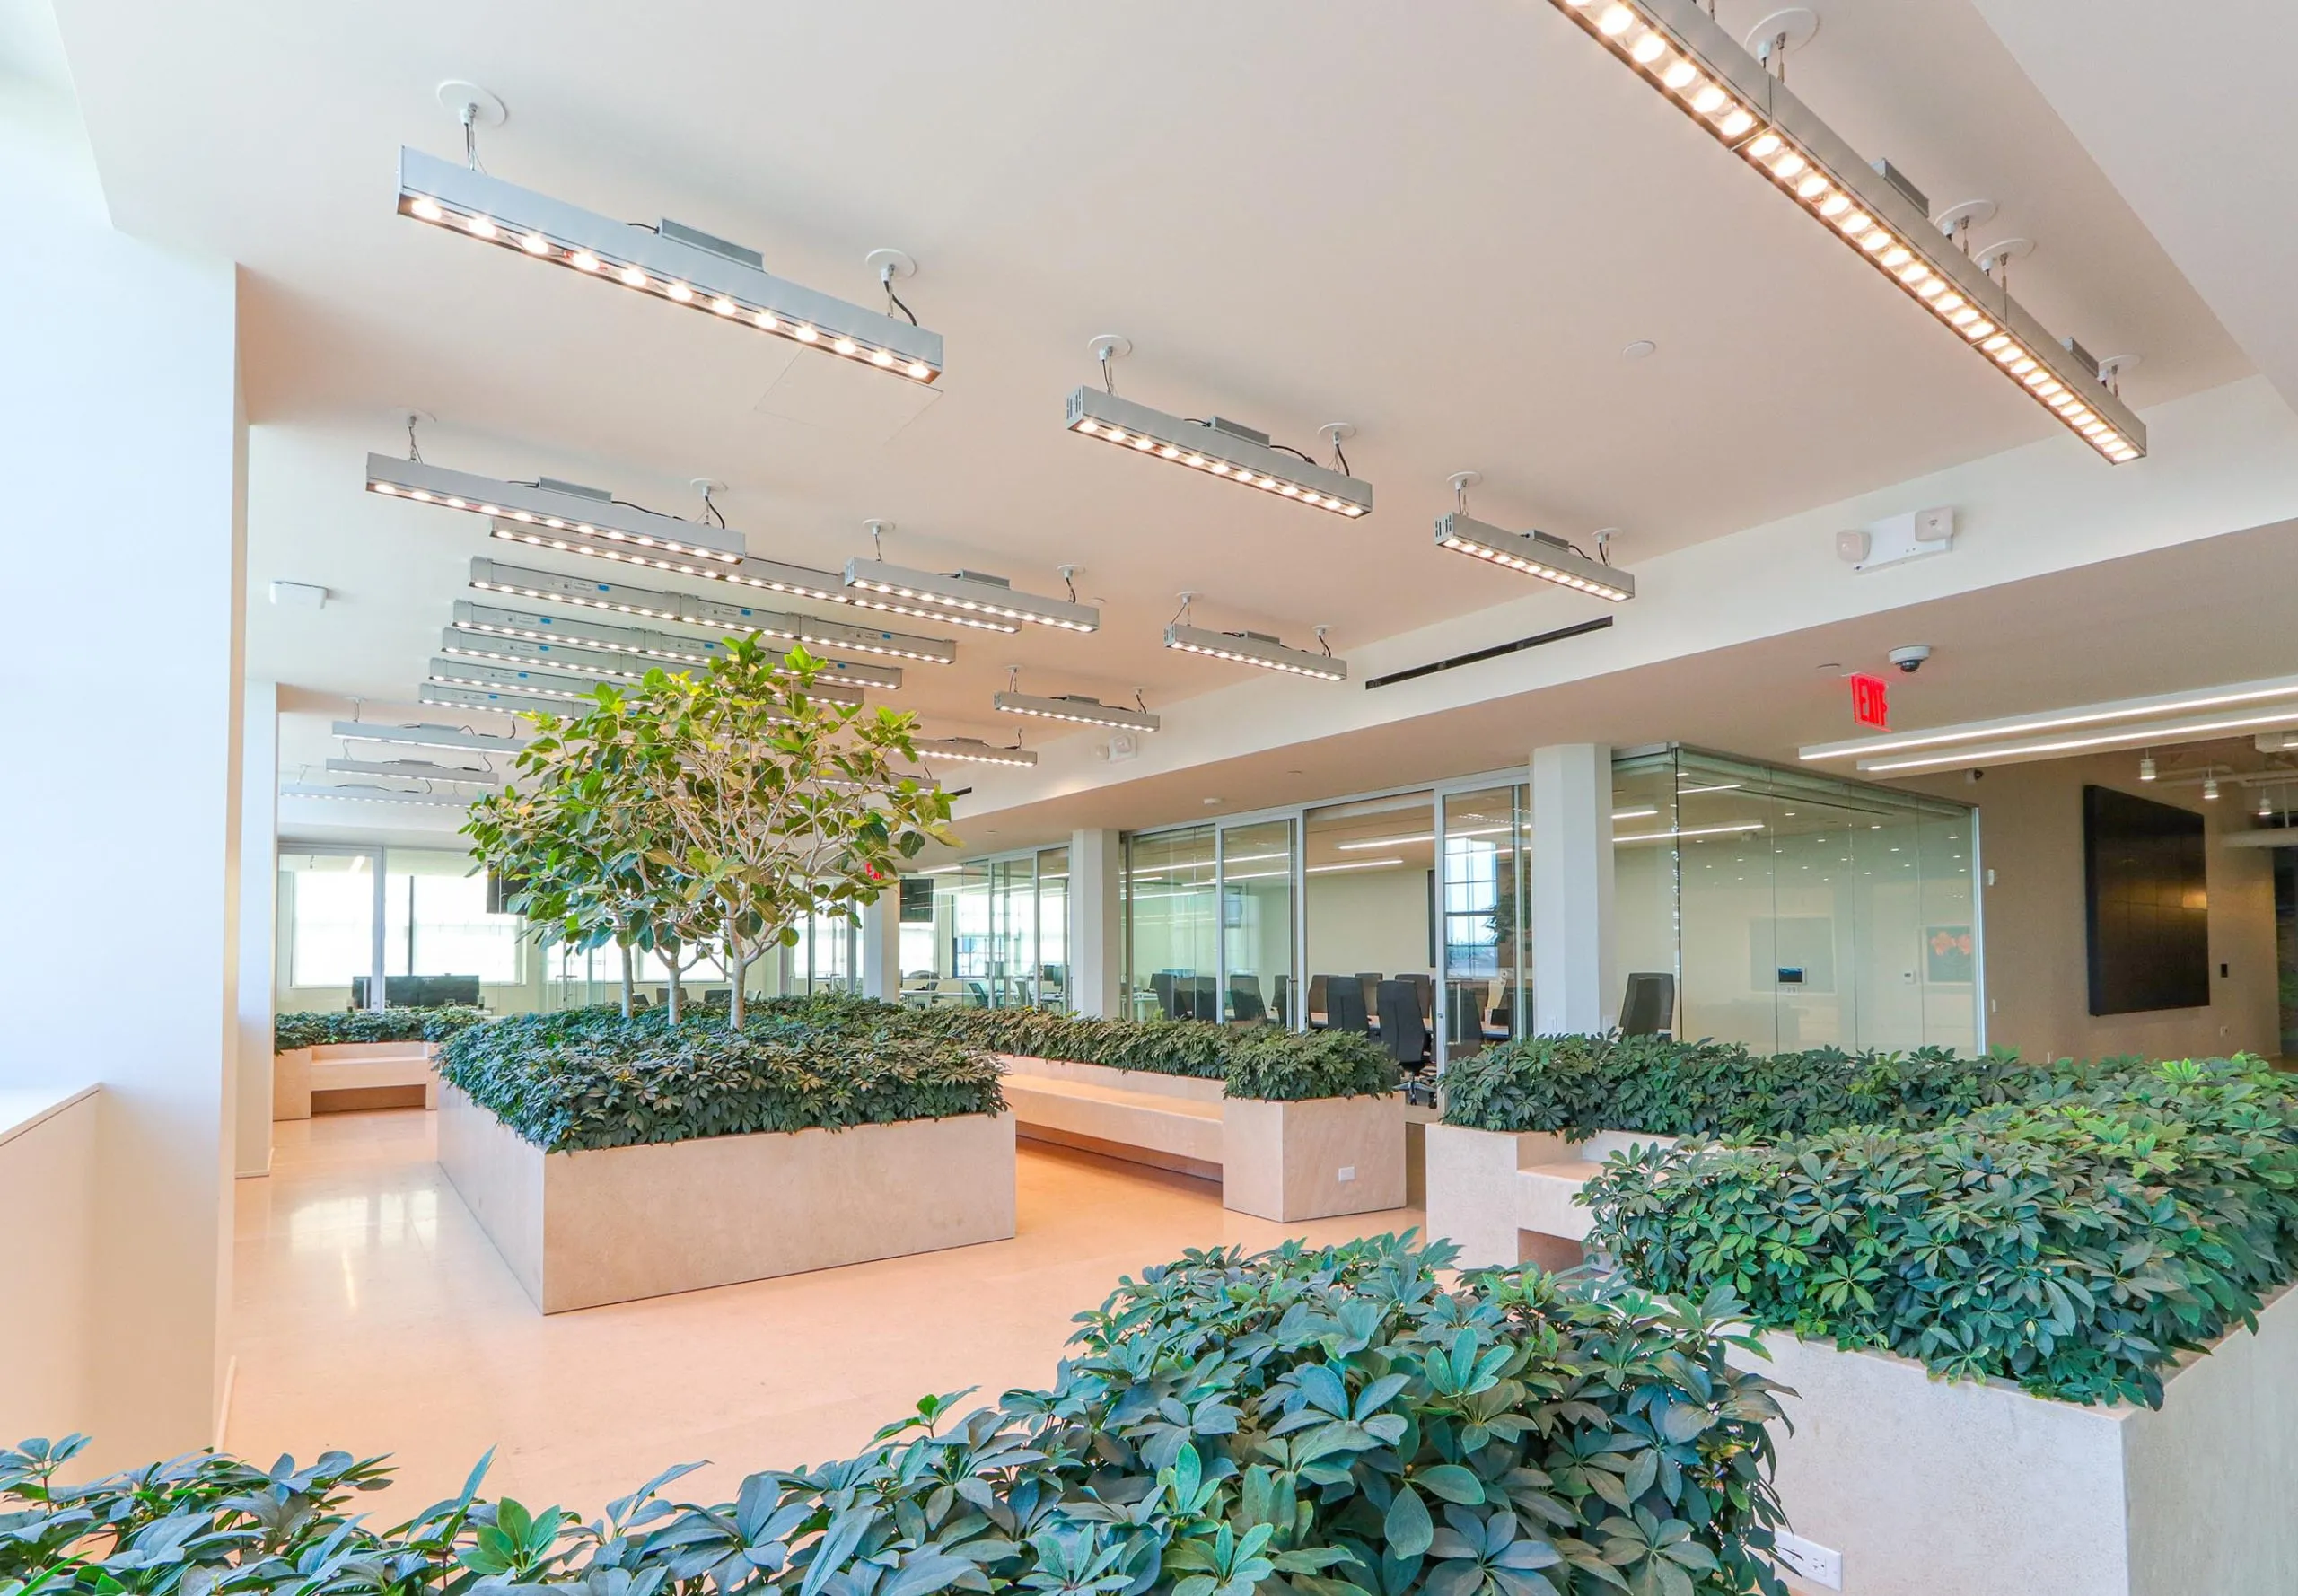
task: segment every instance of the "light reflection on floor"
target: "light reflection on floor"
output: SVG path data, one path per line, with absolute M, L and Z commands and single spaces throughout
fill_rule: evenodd
M 232 1347 L 238 1361 L 226 1446 L 267 1462 L 284 1451 L 307 1459 L 329 1447 L 397 1454 L 402 1484 L 360 1506 L 386 1521 L 453 1492 L 483 1451 L 498 1448 L 490 1487 L 538 1505 L 558 1502 L 589 1515 L 669 1462 L 703 1458 L 718 1463 L 689 1481 L 696 1494 L 730 1493 L 742 1472 L 847 1454 L 919 1395 L 976 1385 L 987 1394 L 1049 1380 L 1074 1312 L 1099 1301 L 1118 1276 L 1198 1245 L 1268 1245 L 1290 1233 L 1331 1241 L 1419 1223 L 1417 1210 L 1284 1227 L 1223 1211 L 1211 1183 L 1024 1143 L 1020 1160 L 1020 1233 L 1014 1241 L 544 1318 L 534 1310 L 434 1162 L 434 1114 L 391 1109 L 277 1123 L 272 1175 L 238 1182 Z

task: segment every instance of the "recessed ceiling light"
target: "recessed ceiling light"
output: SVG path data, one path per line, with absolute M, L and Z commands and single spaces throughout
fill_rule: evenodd
M 1623 347 L 1621 353 L 1624 359 L 1633 361 L 1644 360 L 1656 353 L 1656 343 L 1645 339 L 1638 339 L 1629 343 Z

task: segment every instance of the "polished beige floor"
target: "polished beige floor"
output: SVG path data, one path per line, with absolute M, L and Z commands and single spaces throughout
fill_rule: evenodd
M 232 1346 L 237 1360 L 226 1448 L 266 1462 L 284 1451 L 306 1459 L 328 1448 L 396 1455 L 400 1484 L 363 1503 L 379 1520 L 404 1516 L 455 1490 L 481 1452 L 497 1449 L 488 1487 L 538 1506 L 557 1502 L 589 1515 L 671 1462 L 709 1458 L 715 1466 L 681 1484 L 706 1499 L 730 1494 L 742 1472 L 846 1456 L 923 1394 L 978 1385 L 984 1396 L 1049 1381 L 1075 1311 L 1098 1302 L 1119 1276 L 1201 1245 L 1268 1245 L 1294 1233 L 1324 1241 L 1418 1224 L 1413 1209 L 1285 1227 L 1224 1211 L 1210 1183 L 1059 1149 L 1022 1144 L 1016 1240 L 545 1318 L 536 1311 L 434 1163 L 434 1114 L 406 1110 L 332 1115 L 278 1124 L 272 1175 L 239 1182 Z

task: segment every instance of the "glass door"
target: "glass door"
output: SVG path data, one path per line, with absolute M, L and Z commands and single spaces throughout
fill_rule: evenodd
M 1222 899 L 1223 1017 L 1234 1023 L 1294 1024 L 1294 828 L 1289 820 L 1228 826 L 1221 831 Z
M 1220 958 L 1215 829 L 1210 824 L 1129 838 L 1126 849 L 1128 1012 L 1136 1018 L 1219 1018 L 1217 987 Z
M 1513 785 L 1444 795 L 1443 805 L 1441 901 L 1443 984 L 1436 1004 L 1438 1061 L 1469 1057 L 1487 1043 L 1520 1035 L 1531 1016 L 1529 999 L 1530 929 L 1524 909 L 1528 903 L 1530 829 L 1528 788 Z

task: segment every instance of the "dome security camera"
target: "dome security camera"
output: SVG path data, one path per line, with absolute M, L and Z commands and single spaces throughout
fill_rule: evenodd
M 1917 644 L 1896 647 L 1890 651 L 1888 657 L 1890 662 L 1903 672 L 1910 674 L 1917 672 L 1933 653 L 1929 645 Z

